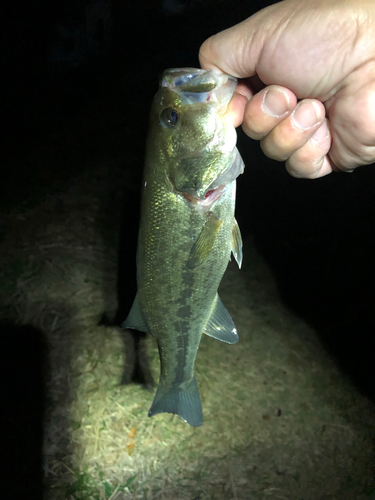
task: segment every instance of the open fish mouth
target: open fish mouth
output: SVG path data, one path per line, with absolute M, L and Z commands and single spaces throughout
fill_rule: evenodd
M 229 168 L 212 183 L 206 187 L 202 186 L 198 189 L 190 189 L 186 186 L 184 186 L 180 189 L 180 193 L 191 203 L 203 207 L 209 207 L 219 199 L 225 191 L 227 184 L 235 180 L 244 170 L 244 164 L 241 156 L 236 147 L 233 152 L 234 157 Z
M 180 195 L 184 198 L 191 204 L 197 208 L 209 208 L 226 192 L 227 188 L 227 183 L 223 183 L 217 187 L 210 189 L 205 192 L 203 197 L 199 196 L 197 192 L 190 190 L 182 191 L 184 190 L 178 190 L 175 185 L 172 178 L 169 175 L 169 181 L 172 185 L 175 192 Z

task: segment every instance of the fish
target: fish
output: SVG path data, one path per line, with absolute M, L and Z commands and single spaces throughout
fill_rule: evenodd
M 240 231 L 234 215 L 236 190 L 236 178 L 244 171 L 244 164 L 236 145 L 237 137 L 235 129 L 225 113 L 237 84 L 235 77 L 210 70 L 190 68 L 170 68 L 162 74 L 158 90 L 152 102 L 146 152 L 142 190 L 141 213 L 137 247 L 137 293 L 130 311 L 122 326 L 151 334 L 157 340 L 161 364 L 159 384 L 148 416 L 165 412 L 175 414 L 192 426 L 197 427 L 203 424 L 202 406 L 194 370 L 196 356 L 203 333 L 231 345 L 238 341 L 238 333 L 233 321 L 218 295 L 218 288 L 232 253 L 240 268 L 242 261 L 242 241 Z

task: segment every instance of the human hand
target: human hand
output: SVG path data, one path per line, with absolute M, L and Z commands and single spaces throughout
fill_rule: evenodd
M 261 148 L 268 157 L 285 162 L 288 172 L 295 177 L 315 178 L 323 176 L 335 170 L 350 172 L 360 165 L 370 164 L 375 161 L 375 0 L 286 0 L 260 11 L 241 23 L 215 35 L 205 41 L 201 47 L 199 57 L 203 69 L 213 68 L 241 79 L 228 109 L 235 126 L 241 125 L 248 136 L 261 141 Z

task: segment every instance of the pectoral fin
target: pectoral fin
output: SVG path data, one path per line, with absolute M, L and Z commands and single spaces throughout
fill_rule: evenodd
M 241 268 L 243 256 L 242 248 L 243 246 L 242 239 L 238 223 L 237 223 L 236 219 L 234 219 L 232 231 L 232 252 L 237 263 L 239 268 Z
M 219 219 L 211 212 L 197 240 L 193 246 L 187 263 L 188 268 L 193 269 L 203 263 L 210 253 L 212 249 L 216 239 L 216 237 L 221 226 L 223 221 Z
M 238 335 L 237 330 L 230 315 L 224 306 L 218 294 L 216 294 L 215 302 L 214 302 L 211 315 L 203 331 L 207 335 L 217 339 L 218 340 L 231 344 L 237 343 L 239 339 Z
M 146 333 L 150 333 L 149 329 L 143 317 L 140 307 L 139 303 L 138 294 L 136 296 L 129 314 L 121 326 L 122 329 L 128 328 L 135 329 Z

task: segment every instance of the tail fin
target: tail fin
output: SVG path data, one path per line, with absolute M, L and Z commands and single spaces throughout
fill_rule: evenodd
M 168 392 L 162 392 L 160 383 L 151 408 L 148 414 L 150 417 L 160 413 L 166 412 L 179 415 L 181 419 L 182 419 L 191 425 L 197 427 L 202 425 L 203 419 L 202 407 L 195 374 L 187 389 L 174 389 Z

